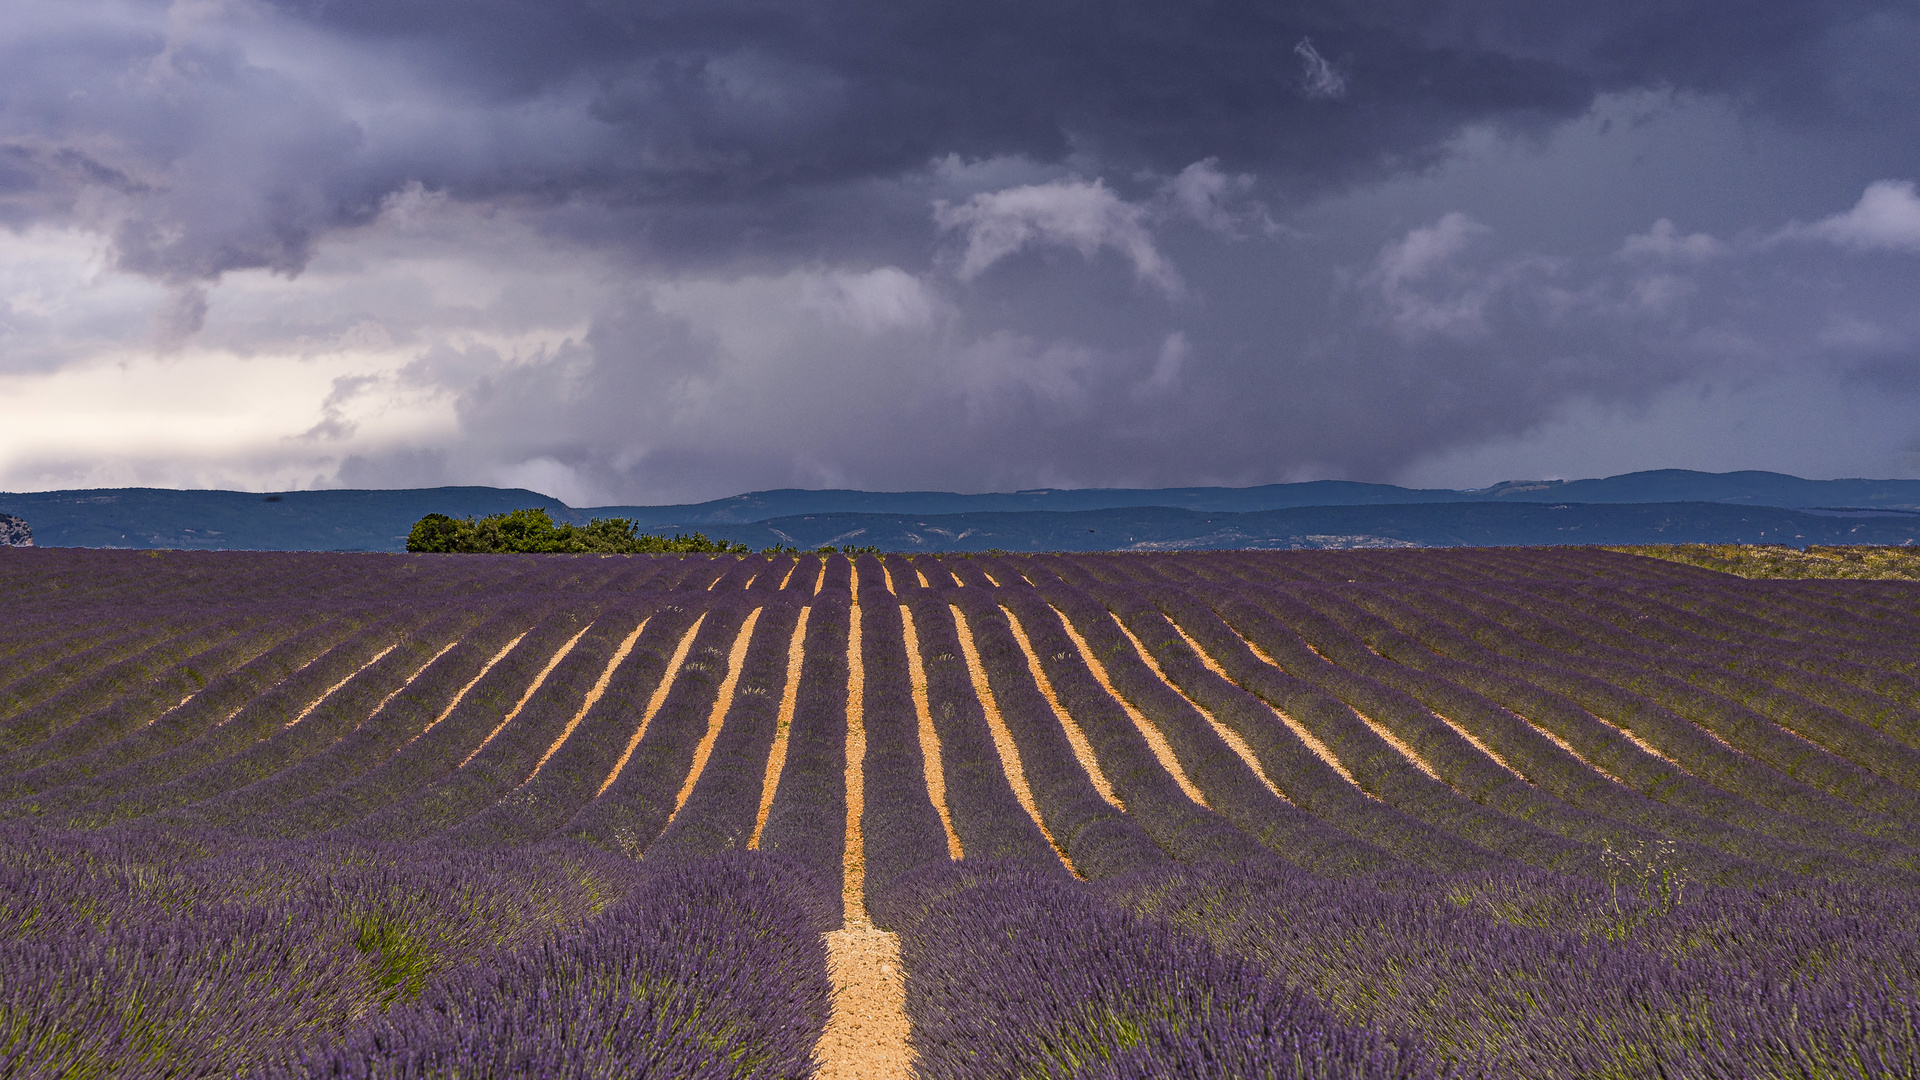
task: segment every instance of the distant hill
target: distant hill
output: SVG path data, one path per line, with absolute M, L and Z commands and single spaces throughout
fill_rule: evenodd
M 985 494 L 790 489 L 750 493 L 698 504 L 577 508 L 528 490 L 477 487 L 253 493 L 135 488 L 0 494 L 0 512 L 25 520 L 40 546 L 287 550 L 402 551 L 410 526 L 427 512 L 462 517 L 539 506 L 561 522 L 583 523 L 591 517 L 629 517 L 653 533 L 701 532 L 754 545 L 874 544 L 889 550 L 1101 550 L 1121 548 L 1431 546 L 1577 543 L 1737 542 L 1898 544 L 1920 542 L 1920 480 L 1809 480 L 1768 472 L 1705 473 L 1663 470 L 1590 480 L 1513 482 L 1466 491 L 1330 481 L 1239 488 L 1051 489 Z
M 1855 507 L 1920 511 L 1920 480 L 1807 480 L 1783 474 L 1754 471 L 1715 474 L 1681 470 L 1658 470 L 1590 480 L 1508 481 L 1483 490 L 1413 489 L 1389 485 L 1339 481 L 1319 481 L 1238 488 L 1214 487 L 1147 489 L 1039 489 L 1009 493 L 885 492 L 785 489 L 749 493 L 697 504 L 599 507 L 588 513 L 632 517 L 644 527 L 748 523 L 789 516 L 846 513 L 925 515 L 988 512 L 1046 511 L 1065 512 L 1152 506 L 1235 513 L 1303 507 L 1486 502 L 1611 503 L 1722 502 L 1781 507 Z

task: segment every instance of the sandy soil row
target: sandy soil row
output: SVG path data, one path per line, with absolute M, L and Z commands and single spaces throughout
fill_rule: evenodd
M 651 620 L 650 616 L 641 621 L 617 649 L 569 722 L 542 755 L 522 784 L 531 781 L 572 734 L 583 719 L 604 694 L 615 672 L 630 654 L 643 630 Z
M 456 693 L 435 719 L 410 738 L 405 745 L 410 745 L 429 732 L 440 723 L 447 719 L 476 684 L 523 640 L 529 631 L 524 631 L 506 644 L 484 664 L 478 673 Z
M 520 698 L 500 722 L 469 754 L 461 763 L 461 768 L 472 761 L 524 708 L 528 702 L 540 688 L 551 673 L 566 657 L 591 627 L 590 623 L 578 632 L 561 647 L 534 678 Z
M 1018 617 L 1011 610 L 1003 608 L 1012 631 L 1025 656 L 1029 669 L 1040 691 L 1051 707 L 1062 728 L 1075 755 L 1101 797 L 1116 809 L 1125 810 L 1124 804 L 1116 795 L 1101 768 L 1082 729 L 1061 704 Z
M 728 657 L 728 671 L 718 691 L 710 712 L 708 729 L 695 749 L 689 772 L 677 795 L 674 813 L 668 816 L 668 824 L 690 796 L 711 754 L 712 749 L 721 731 L 725 716 L 732 706 L 752 633 L 763 608 L 755 607 L 741 625 Z
M 904 1007 L 904 977 L 900 967 L 898 936 L 872 926 L 864 901 L 864 849 L 861 819 L 864 807 L 864 668 L 856 581 L 849 626 L 846 767 L 846 839 L 843 880 L 844 926 L 824 935 L 834 990 L 832 1012 L 815 1051 L 818 1080 L 909 1080 L 914 1062 L 908 1042 L 910 1026 Z
M 1061 613 L 1062 626 L 1099 684 L 1122 709 L 1148 744 L 1153 755 L 1192 801 L 1201 806 L 1210 808 L 1203 794 L 1182 768 L 1170 745 L 1156 726 L 1128 701 L 1117 693 L 1110 680 L 1106 668 L 1069 620 Z
M 1435 717 L 1474 747 L 1516 778 L 1532 786 L 1534 781 L 1509 762 L 1505 757 L 1446 715 L 1430 710 Z
M 931 799 L 946 832 L 951 857 L 956 860 L 962 858 L 963 850 L 952 821 L 945 790 L 943 761 L 938 735 L 933 723 L 927 693 L 927 682 L 911 611 L 903 605 L 900 610 L 910 674 L 913 701 L 917 714 L 925 780 Z
M 1294 733 L 1312 752 L 1350 784 L 1360 787 L 1351 773 L 1325 743 L 1290 715 L 1262 701 L 1264 705 Z M 1229 682 L 1234 682 L 1223 667 L 1182 628 L 1170 623 L 1205 666 L 1216 675 Z M 1265 659 L 1264 654 L 1255 649 L 1255 655 Z M 1371 793 L 1365 793 L 1372 799 Z
M 407 676 L 403 682 L 392 690 L 349 730 L 348 734 L 355 732 L 369 719 L 379 714 L 396 696 L 409 687 L 422 674 L 436 662 L 459 643 L 457 639 L 447 644 Z
M 688 655 L 706 616 L 703 612 L 685 632 L 652 694 L 637 726 L 625 748 L 596 793 L 596 798 L 612 785 L 626 765 L 643 737 L 652 719 L 659 710 Z
M 1115 620 L 1121 631 L 1147 666 L 1160 681 L 1176 692 L 1204 718 L 1222 740 L 1240 758 L 1267 789 L 1278 798 L 1292 802 L 1263 770 L 1251 748 L 1238 733 L 1217 719 L 1211 711 L 1189 697 L 1167 677 L 1152 655 L 1122 621 Z
M 284 728 L 291 728 L 303 720 L 331 696 L 363 672 L 385 657 L 397 648 L 397 644 L 386 647 L 351 673 L 326 689 L 310 703 L 294 718 L 285 724 Z M 190 695 L 181 702 L 182 706 L 196 695 Z M 452 647 L 451 643 L 440 652 Z
M 1064 846 L 1053 836 L 1041 816 L 1024 771 L 1024 766 L 1015 742 L 994 697 L 976 646 L 974 638 L 963 613 L 956 605 L 952 609 L 967 669 L 975 692 L 983 708 L 1004 773 L 1009 781 L 1015 796 L 1069 871 L 1077 877 L 1083 877 L 1074 865 Z
M 1632 789 L 1624 780 L 1586 758 L 1581 754 L 1568 742 L 1553 732 L 1535 723 L 1528 718 L 1511 710 L 1505 710 L 1512 716 L 1552 742 L 1570 756 L 1595 772 L 1616 784 Z
M 749 850 L 758 849 L 784 766 L 793 716 L 796 708 L 798 686 L 803 659 L 803 645 L 811 607 L 802 607 L 791 639 L 784 692 L 778 715 L 775 737 L 770 750 L 755 827 L 748 845 Z

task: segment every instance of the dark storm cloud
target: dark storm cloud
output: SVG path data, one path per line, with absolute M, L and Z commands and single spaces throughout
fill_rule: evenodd
M 755 233 L 776 248 L 792 234 L 830 235 L 842 209 L 833 191 L 915 172 L 937 157 L 1069 160 L 1119 178 L 1141 168 L 1167 176 L 1204 157 L 1258 174 L 1269 190 L 1298 195 L 1432 165 L 1464 123 L 1491 122 L 1525 131 L 1581 113 L 1599 87 L 1654 85 L 1721 91 L 1807 108 L 1821 100 L 1834 34 L 1872 11 L 1867 3 L 1455 4 L 978 2 L 898 4 L 889 0 L 657 3 L 414 0 L 280 0 L 278 28 L 240 7 L 233 26 L 279 41 L 281 54 L 310 53 L 291 75 L 248 56 L 234 27 L 165 25 L 159 4 L 130 6 L 153 20 L 87 18 L 88 5 L 27 5 L 56 41 L 26 35 L 4 57 L 7 137 L 0 141 L 0 213 L 14 223 L 68 207 L 82 188 L 110 189 L 132 203 L 116 238 L 125 267 L 176 281 L 248 266 L 297 271 L 325 230 L 367 221 L 385 195 L 412 181 L 468 199 L 586 200 L 637 210 L 642 234 L 659 214 L 671 249 L 674 214 L 691 215 L 697 229 Z
M 1893 400 L 1917 384 L 1912 180 L 1920 171 L 1920 14 L 1909 0 L 1300 2 L 765 0 L 14 0 L 0 29 L 0 227 L 67 226 L 105 240 L 113 267 L 160 284 L 139 343 L 184 364 L 196 343 L 242 356 L 346 355 L 282 447 L 323 483 L 527 483 L 574 500 L 694 499 L 776 484 L 978 488 L 1042 484 L 1260 482 L 1315 474 L 1387 479 L 1430 458 L 1538 430 L 1573 407 L 1650 407 L 1672 391 L 1781 375 Z M 0 370 L 43 370 L 127 345 L 124 331 L 100 329 L 71 349 L 19 345 L 61 309 L 36 262 L 0 285 Z M 425 403 L 447 427 L 374 446 L 379 416 Z M 271 300 L 220 278 L 244 269 L 300 278 Z

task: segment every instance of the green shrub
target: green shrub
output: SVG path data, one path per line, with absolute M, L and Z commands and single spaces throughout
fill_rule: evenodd
M 544 509 L 524 509 L 478 518 L 456 519 L 444 514 L 428 514 L 415 524 L 408 537 L 408 552 L 447 553 L 589 553 L 612 554 L 662 553 L 744 553 L 750 550 L 746 545 L 709 538 L 698 532 L 674 536 L 641 533 L 633 520 L 622 518 L 593 519 L 583 526 L 566 523 L 556 525 Z

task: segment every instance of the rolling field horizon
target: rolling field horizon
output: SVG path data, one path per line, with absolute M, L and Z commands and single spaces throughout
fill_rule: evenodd
M 1771 573 L 1862 573 L 1873 559 L 1556 548 L 1011 555 L 492 556 L 14 549 L 0 554 L 0 894 L 0 1076 L 501 1077 L 1854 1077 L 1913 1075 L 1920 1061 L 1920 585 L 1900 580 L 1745 578 L 1672 559 Z

